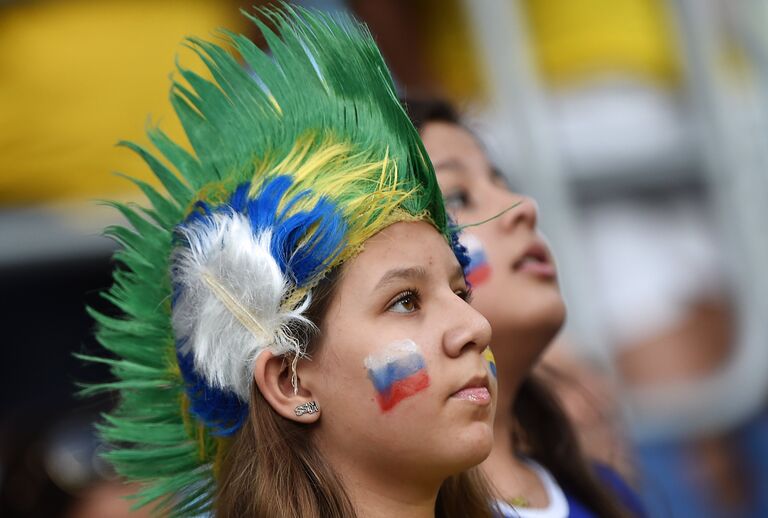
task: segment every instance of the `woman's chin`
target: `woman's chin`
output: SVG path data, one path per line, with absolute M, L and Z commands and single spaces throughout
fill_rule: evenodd
M 553 337 L 564 324 L 566 316 L 566 309 L 564 301 L 558 289 L 554 287 L 543 290 L 537 290 L 532 293 L 526 293 L 521 290 L 509 290 L 502 294 L 499 290 L 483 291 L 482 287 L 474 290 L 472 305 L 486 317 L 491 324 L 495 339 L 499 331 L 509 328 L 516 333 L 541 332 L 550 331 Z
M 495 339 L 504 335 L 540 337 L 548 341 L 555 337 L 565 323 L 566 315 L 566 310 L 562 299 L 556 299 L 545 303 L 536 304 L 534 300 L 530 305 L 526 302 L 518 305 L 523 307 L 513 307 L 517 304 L 509 304 L 488 308 L 487 312 L 483 312 L 483 308 L 478 310 L 490 321 Z
M 486 459 L 490 453 L 493 446 L 493 428 L 492 424 L 481 422 L 471 424 L 470 428 L 463 433 L 461 437 L 456 440 L 452 453 L 454 457 L 452 462 L 455 466 L 456 473 L 469 469 L 478 465 Z

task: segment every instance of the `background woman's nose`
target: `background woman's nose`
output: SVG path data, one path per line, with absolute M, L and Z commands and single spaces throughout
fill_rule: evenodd
M 523 224 L 532 228 L 536 228 L 538 216 L 538 204 L 534 199 L 527 196 L 516 194 L 510 194 L 508 198 L 509 202 L 507 206 L 517 203 L 517 205 L 503 214 L 500 218 L 500 224 L 505 228 L 513 228 L 521 224 Z

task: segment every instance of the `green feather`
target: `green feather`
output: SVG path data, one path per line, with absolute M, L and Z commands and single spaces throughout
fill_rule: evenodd
M 177 206 L 158 193 L 156 189 L 144 181 L 125 175 L 117 173 L 118 175 L 132 182 L 140 188 L 150 202 L 154 210 L 153 217 L 158 224 L 164 227 L 170 227 L 180 218 L 181 212 Z
M 173 197 L 180 206 L 185 207 L 192 195 L 191 190 L 175 175 L 164 165 L 151 154 L 142 147 L 135 143 L 128 141 L 120 141 L 119 145 L 129 148 L 141 156 L 172 197 Z
M 153 144 L 168 160 L 177 170 L 185 172 L 185 177 L 193 189 L 198 189 L 204 185 L 209 179 L 203 171 L 197 159 L 191 155 L 184 149 L 173 141 L 161 130 L 157 128 L 150 128 L 147 133 L 150 140 Z M 150 199 L 157 208 L 158 208 L 153 199 L 150 195 Z

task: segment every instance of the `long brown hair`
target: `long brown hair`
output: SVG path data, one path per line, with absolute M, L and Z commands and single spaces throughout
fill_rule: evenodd
M 278 415 L 253 383 L 248 420 L 235 437 L 224 458 L 218 482 L 219 488 L 215 504 L 216 516 L 222 517 L 307 518 L 352 518 L 357 515 L 341 478 L 333 469 L 314 445 L 312 433 L 313 425 L 295 422 Z M 481 518 L 491 517 L 491 495 L 481 473 L 475 469 L 449 477 L 441 486 L 437 498 L 435 516 L 444 518 L 475 517 Z M 313 302 L 305 315 L 318 326 L 323 319 L 339 281 L 339 269 L 328 275 L 313 291 Z M 310 354 L 316 345 L 316 340 L 309 339 L 308 350 Z
M 543 382 L 531 374 L 522 383 L 510 410 L 518 428 L 509 432 L 515 451 L 536 460 L 550 471 L 562 488 L 602 518 L 619 518 L 627 515 L 617 498 L 603 487 L 589 461 L 583 453 L 571 423 L 556 397 Z M 428 122 L 442 122 L 456 125 L 465 129 L 456 111 L 450 103 L 433 99 L 408 99 L 403 103 L 411 120 L 420 132 Z
M 588 459 L 584 455 L 573 428 L 559 401 L 545 383 L 534 375 L 530 375 L 521 384 L 511 410 L 519 428 L 511 432 L 514 450 L 523 453 L 546 467 L 565 490 L 587 506 L 599 516 L 605 518 L 629 516 L 615 496 L 605 489 Z

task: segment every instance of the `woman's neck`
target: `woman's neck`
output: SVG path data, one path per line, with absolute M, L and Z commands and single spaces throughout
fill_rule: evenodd
M 512 422 L 511 417 L 512 407 L 521 384 L 530 376 L 533 369 L 555 334 L 557 329 L 520 329 L 494 328 L 493 349 L 496 360 L 496 366 L 499 374 L 495 426 L 496 431 L 500 430 L 499 425 L 508 426 L 504 437 L 508 437 Z
M 366 465 L 348 461 L 330 454 L 328 460 L 334 470 L 339 473 L 348 496 L 359 518 L 373 518 L 399 516 L 411 518 L 434 518 L 437 495 L 442 481 L 438 479 L 430 480 L 426 477 L 416 478 L 412 470 L 391 468 L 379 471 Z
M 431 489 L 415 484 L 401 473 L 387 476 L 382 480 L 364 473 L 359 473 L 351 476 L 347 474 L 343 477 L 348 494 L 358 516 L 362 518 L 373 518 L 397 516 L 412 518 L 433 518 L 439 485 Z
M 437 491 L 419 494 L 418 492 L 404 488 L 383 487 L 379 485 L 370 485 L 356 480 L 347 485 L 348 494 L 359 517 L 364 518 L 382 518 L 396 516 L 412 518 L 434 518 Z
M 546 488 L 536 473 L 523 461 L 515 450 L 511 438 L 512 417 L 506 413 L 506 419 L 501 419 L 502 415 L 497 415 L 497 425 L 494 430 L 494 445 L 490 455 L 480 466 L 484 474 L 493 486 L 501 499 L 508 502 L 518 502 L 514 505 L 523 505 L 534 508 L 546 508 L 549 504 Z
M 552 337 L 552 332 L 544 333 L 540 331 L 522 332 L 518 329 L 513 336 L 494 335 L 494 341 L 497 345 L 495 349 L 500 351 L 496 354 L 499 377 L 496 415 L 494 425 L 494 444 L 490 455 L 481 465 L 481 469 L 504 501 L 524 501 L 527 505 L 537 508 L 546 507 L 549 503 L 545 486 L 539 477 L 521 457 L 522 452 L 516 451 L 513 441 L 513 431 L 518 425 L 513 413 L 513 406 L 520 386 L 530 374 L 531 369 Z M 507 349 L 499 350 L 506 345 Z

